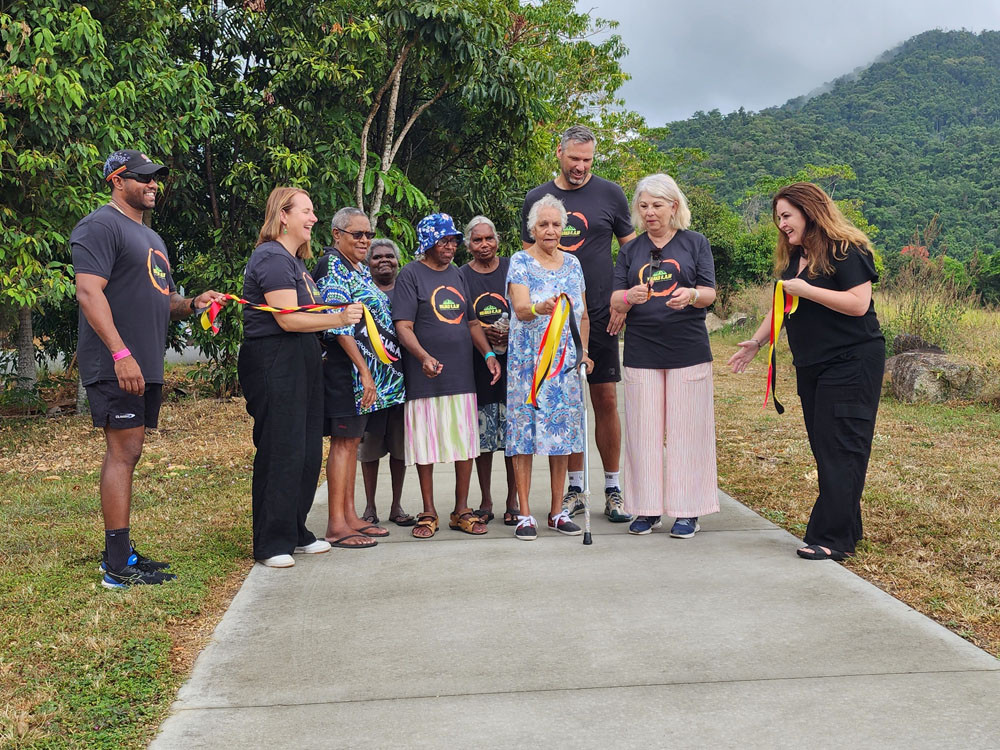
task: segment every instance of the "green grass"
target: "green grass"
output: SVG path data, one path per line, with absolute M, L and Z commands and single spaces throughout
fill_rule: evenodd
M 137 547 L 151 556 L 169 559 L 180 579 L 165 586 L 116 591 L 103 589 L 96 569 L 104 541 L 96 487 L 104 437 L 81 417 L 0 422 L 0 453 L 6 470 L 0 474 L 0 590 L 4 628 L 0 643 L 0 746 L 14 748 L 143 748 L 155 734 L 196 654 L 251 564 L 249 519 L 250 431 L 241 403 L 187 400 L 164 405 L 160 432 L 149 436 L 136 476 L 131 522 Z

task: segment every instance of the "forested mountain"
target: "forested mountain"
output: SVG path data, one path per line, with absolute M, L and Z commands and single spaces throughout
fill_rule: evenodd
M 910 39 L 862 71 L 833 81 L 824 94 L 790 100 L 783 106 L 752 113 L 741 110 L 724 116 L 716 110 L 668 125 L 670 135 L 661 143 L 662 148 L 693 147 L 706 151 L 709 171 L 689 172 L 684 181 L 713 187 L 717 198 L 736 206 L 759 180 L 798 173 L 807 165 L 847 164 L 857 173 L 857 181 L 839 181 L 835 197 L 861 199 L 865 217 L 881 230 L 875 242 L 890 256 L 911 242 L 916 231 L 922 237 L 937 213 L 939 234 L 928 233 L 930 255 L 944 253 L 963 261 L 977 250 L 991 255 L 1000 248 L 1000 31 L 982 33 L 929 31 Z

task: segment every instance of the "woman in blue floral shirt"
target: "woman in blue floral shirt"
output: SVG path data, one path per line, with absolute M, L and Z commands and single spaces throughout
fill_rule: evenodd
M 368 217 L 360 209 L 348 207 L 336 212 L 332 224 L 334 246 L 328 249 L 313 273 L 325 304 L 362 302 L 371 313 L 380 341 L 372 342 L 364 320 L 356 326 L 332 329 L 326 334 L 324 432 L 331 437 L 327 468 L 329 514 L 326 538 L 334 546 L 354 549 L 375 546 L 374 537 L 387 536 L 388 530 L 357 517 L 354 500 L 358 445 L 365 431 L 373 434 L 385 429 L 387 409 L 405 401 L 404 382 L 398 342 L 387 296 L 376 286 L 364 260 L 374 235 Z M 385 364 L 375 353 L 379 343 L 392 363 Z

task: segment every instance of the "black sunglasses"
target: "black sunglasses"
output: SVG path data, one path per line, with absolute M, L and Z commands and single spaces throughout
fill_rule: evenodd
M 356 241 L 360 241 L 363 237 L 370 240 L 376 238 L 376 233 L 373 231 L 348 231 L 337 227 L 337 230 L 351 236 Z
M 662 262 L 662 248 L 656 248 L 651 252 L 650 261 L 650 269 L 647 281 L 647 287 L 651 289 L 653 282 L 653 275 L 660 269 Z
M 123 172 L 120 176 L 124 179 L 131 179 L 143 184 L 147 184 L 156 178 L 156 174 L 139 174 L 128 172 Z

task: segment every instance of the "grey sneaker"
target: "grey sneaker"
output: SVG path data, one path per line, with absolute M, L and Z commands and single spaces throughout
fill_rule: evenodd
M 562 511 L 571 517 L 584 509 L 583 489 L 573 486 L 569 486 L 568 490 L 563 499 L 562 504 Z
M 624 505 L 621 490 L 617 488 L 605 489 L 606 501 L 605 514 L 611 522 L 616 523 L 631 522 L 632 516 L 624 512 Z

